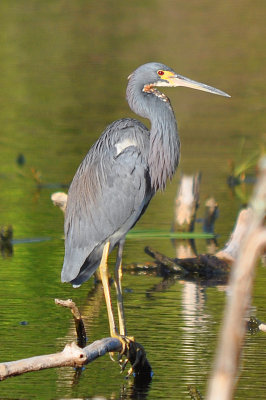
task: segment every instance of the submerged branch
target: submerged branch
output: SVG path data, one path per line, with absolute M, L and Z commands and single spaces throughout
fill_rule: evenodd
M 207 254 L 203 254 L 196 257 L 182 258 L 171 258 L 149 247 L 145 247 L 145 252 L 151 256 L 160 264 L 167 268 L 169 272 L 180 275 L 183 279 L 185 277 L 187 278 L 192 276 L 196 277 L 209 278 L 207 279 L 224 276 L 227 276 L 230 269 L 228 265 L 225 261 L 220 259 L 215 256 Z

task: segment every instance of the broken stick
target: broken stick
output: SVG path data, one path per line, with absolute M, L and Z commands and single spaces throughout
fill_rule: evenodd
M 74 319 L 75 323 L 77 338 L 77 342 L 78 346 L 82 348 L 85 347 L 87 341 L 87 337 L 85 328 L 82 317 L 78 308 L 74 302 L 70 299 L 66 300 L 55 299 L 55 304 L 60 305 L 64 307 L 66 307 L 70 309 Z
M 251 206 L 254 212 L 251 220 L 242 241 L 236 261 L 232 269 L 230 280 L 230 296 L 228 296 L 222 326 L 221 336 L 215 362 L 213 373 L 209 383 L 207 394 L 207 400 L 227 400 L 232 399 L 236 384 L 236 378 L 240 361 L 242 347 L 246 329 L 245 316 L 250 303 L 256 263 L 259 256 L 265 250 L 266 244 L 266 230 L 264 225 L 266 210 L 266 156 L 259 162 L 260 173 L 253 195 L 251 202 Z

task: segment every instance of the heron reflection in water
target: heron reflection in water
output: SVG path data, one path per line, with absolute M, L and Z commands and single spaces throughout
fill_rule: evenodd
M 168 179 L 172 178 L 178 165 L 180 153 L 180 144 L 175 116 L 169 98 L 156 88 L 184 86 L 223 96 L 230 97 L 228 94 L 207 85 L 191 80 L 176 73 L 164 64 L 152 62 L 140 66 L 129 76 L 126 94 L 128 103 L 132 111 L 141 117 L 149 119 L 151 123 L 150 131 L 140 121 L 130 118 L 123 118 L 110 124 L 89 151 L 76 172 L 69 190 L 65 216 L 65 257 L 61 276 L 62 282 L 70 282 L 75 288 L 88 280 L 99 266 L 106 302 L 111 336 L 119 338 L 124 348 L 128 345 L 123 307 L 121 284 L 122 272 L 122 256 L 126 233 L 134 226 L 146 209 L 150 201 L 158 190 L 164 190 Z M 117 258 L 115 268 L 115 283 L 117 295 L 119 326 L 119 333 L 116 327 L 111 304 L 107 262 L 108 254 L 118 245 Z

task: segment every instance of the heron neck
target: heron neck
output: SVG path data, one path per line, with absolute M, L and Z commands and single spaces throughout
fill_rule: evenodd
M 157 98 L 157 102 L 160 102 L 160 107 L 155 107 L 156 113 L 152 113 L 150 120 L 151 121 L 150 138 L 149 167 L 150 166 L 151 183 L 155 190 L 162 190 L 165 188 L 167 180 L 172 178 L 178 165 L 179 160 L 180 144 L 175 116 L 170 103 L 167 104 Z
M 172 178 L 178 165 L 179 160 L 180 144 L 175 116 L 169 100 L 165 95 L 163 95 L 156 91 L 157 94 L 149 93 L 145 93 L 141 90 L 141 96 L 131 96 L 127 95 L 128 102 L 130 107 L 134 112 L 142 117 L 149 119 L 151 123 L 150 136 L 150 146 L 148 160 L 151 179 L 151 184 L 155 191 L 164 189 L 166 184 L 167 180 Z

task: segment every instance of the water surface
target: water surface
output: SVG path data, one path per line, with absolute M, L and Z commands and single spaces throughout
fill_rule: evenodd
M 90 342 L 108 335 L 108 323 L 101 287 L 95 288 L 92 279 L 77 291 L 59 281 L 64 251 L 62 213 L 51 204 L 50 197 L 54 191 L 65 190 L 81 160 L 107 124 L 118 118 L 133 115 L 125 100 L 126 77 L 139 65 L 152 60 L 166 63 L 181 74 L 224 90 L 233 96 L 229 99 L 183 88 L 166 90 L 178 118 L 182 146 L 181 164 L 178 172 L 164 194 L 158 194 L 139 223 L 137 229 L 158 229 L 169 231 L 172 223 L 174 199 L 181 171 L 187 173 L 202 172 L 200 217 L 204 216 L 204 200 L 212 194 L 219 204 L 220 216 L 216 225 L 219 247 L 224 244 L 233 226 L 237 213 L 252 191 L 252 185 L 244 185 L 234 192 L 227 187 L 226 180 L 229 171 L 228 160 L 243 161 L 261 146 L 264 132 L 263 96 L 265 89 L 263 70 L 265 24 L 263 14 L 264 2 L 258 0 L 215 3 L 211 1 L 137 1 L 133 3 L 102 1 L 12 1 L 3 0 L 0 5 L 0 123 L 0 225 L 12 224 L 15 239 L 47 239 L 35 242 L 30 241 L 14 244 L 12 256 L 0 258 L 0 303 L 1 339 L 0 360 L 6 361 L 59 351 L 75 337 L 71 313 L 54 305 L 53 298 L 72 298 L 80 307 L 85 318 Z M 204 394 L 212 363 L 226 296 L 225 287 L 203 287 L 194 283 L 175 280 L 162 284 L 162 278 L 152 275 L 134 275 L 126 272 L 123 283 L 128 330 L 145 348 L 154 373 L 151 385 L 137 395 L 132 380 L 127 381 L 107 356 L 89 365 L 77 381 L 73 369 L 48 370 L 29 374 L 4 381 L 0 386 L 0 398 L 11 399 L 107 398 L 189 399 L 187 385 L 195 385 Z M 247 335 L 236 399 L 265 399 L 266 341 L 265 333 Z M 175 256 L 176 252 L 171 239 L 131 238 L 126 243 L 124 264 L 148 262 L 150 258 L 144 252 L 144 247 L 149 245 L 170 256 Z M 251 313 L 266 322 L 265 295 L 266 270 L 260 263 L 257 270 Z M 206 252 L 206 240 L 196 242 L 198 253 Z M 25 165 L 19 165 L 16 161 L 19 154 L 25 155 Z M 195 230 L 202 230 L 199 223 Z M 110 265 L 115 261 L 112 255 Z

